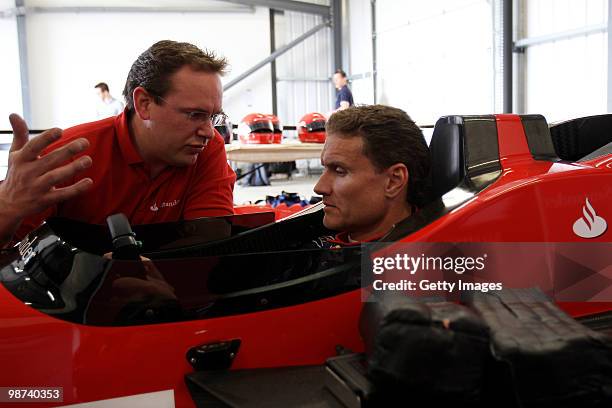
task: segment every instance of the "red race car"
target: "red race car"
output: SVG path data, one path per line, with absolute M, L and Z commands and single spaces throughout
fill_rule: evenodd
M 550 127 L 539 115 L 444 116 L 436 124 L 431 142 L 434 200 L 416 214 L 395 226 L 366 257 L 363 247 L 321 248 L 311 244 L 318 237 L 333 234 L 322 225 L 322 203 L 275 222 L 273 212 L 132 227 L 118 216 L 109 217 L 109 228 L 52 217 L 15 247 L 4 251 L 0 257 L 0 372 L 1 402 L 20 406 L 58 406 L 109 400 L 105 406 L 268 406 L 307 406 L 321 400 L 321 406 L 365 406 L 367 383 L 352 382 L 325 360 L 370 349 L 362 310 L 372 285 L 362 277 L 365 262 L 401 243 L 570 243 L 608 246 L 612 240 L 612 115 L 584 118 Z M 595 271 L 576 266 L 574 282 L 597 288 L 583 301 L 557 303 L 573 317 L 593 322 L 600 334 L 612 328 L 611 278 L 608 264 Z M 41 391 L 17 400 L 15 390 L 29 387 L 61 391 L 61 400 Z M 452 319 L 442 319 L 439 328 L 453 330 Z M 315 382 L 319 388 L 305 386 Z

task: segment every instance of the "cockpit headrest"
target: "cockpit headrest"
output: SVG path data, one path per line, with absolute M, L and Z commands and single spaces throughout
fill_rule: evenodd
M 483 175 L 490 175 L 486 179 L 491 181 L 491 173 L 498 175 L 501 169 L 499 161 L 499 153 L 497 135 L 497 128 L 494 116 L 455 116 L 444 116 L 436 122 L 430 145 L 432 161 L 432 186 L 434 198 L 440 197 L 464 182 L 477 188 L 481 184 Z

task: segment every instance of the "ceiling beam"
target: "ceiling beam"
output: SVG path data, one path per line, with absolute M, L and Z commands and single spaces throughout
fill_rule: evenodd
M 330 18 L 331 8 L 328 6 L 293 0 L 221 0 L 226 2 L 246 5 L 267 7 L 271 9 L 306 13 L 325 16 L 323 17 Z

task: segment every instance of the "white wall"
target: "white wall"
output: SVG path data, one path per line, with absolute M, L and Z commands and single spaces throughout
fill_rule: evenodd
M 583 116 L 605 113 L 607 109 L 607 33 L 605 32 L 529 47 L 526 54 L 526 111 L 530 113 L 541 113 L 551 122 Z M 526 3 L 527 10 L 526 32 L 528 38 L 551 34 L 607 22 L 607 0 L 531 0 Z
M 332 73 L 331 60 L 332 45 L 330 41 L 331 37 L 330 28 L 323 28 L 315 34 L 282 55 L 276 61 L 278 82 L 277 89 L 277 97 L 278 115 L 283 125 L 295 125 L 304 114 L 312 112 L 328 113 L 333 108 L 332 101 L 336 95 L 331 93 L 333 86 L 329 80 L 322 81 L 317 79 L 330 78 Z M 287 11 L 280 15 L 276 15 L 276 47 L 279 48 L 292 41 L 311 29 L 323 22 L 322 16 Z M 297 132 L 290 132 L 285 134 L 297 136 Z
M 231 72 L 223 79 L 224 84 L 270 54 L 268 8 L 256 8 L 256 12 L 200 13 L 73 13 L 30 13 L 27 17 L 28 51 L 29 57 L 33 128 L 45 128 L 53 126 L 66 127 L 95 119 L 95 109 L 96 99 L 93 86 L 100 81 L 108 82 L 112 95 L 120 97 L 128 71 L 139 54 L 155 42 L 162 39 L 170 39 L 191 42 L 203 48 L 210 48 L 227 57 L 231 65 Z M 224 109 L 235 122 L 253 110 L 271 111 L 271 88 L 269 67 L 265 67 L 226 92 L 224 96 Z M 26 6 L 70 5 L 65 1 L 31 1 L 26 1 Z M 154 5 L 175 6 L 184 6 L 186 2 L 179 3 L 166 1 Z M 16 35 L 5 42 L 16 44 Z M 78 2 L 73 5 L 88 6 L 86 2 Z
M 493 39 L 493 14 L 490 0 L 446 0 L 402 2 L 391 0 L 376 0 L 377 22 L 378 102 L 398 107 L 405 110 L 418 124 L 433 124 L 440 116 L 452 114 L 474 114 L 493 113 L 495 105 L 494 96 Z
M 17 27 L 15 17 L 0 18 L 0 88 L 2 91 L 2 97 L 0 97 L 0 129 L 5 130 L 10 129 L 8 115 L 13 112 L 22 114 L 21 84 L 18 46 L 17 39 Z M 14 7 L 14 0 L 0 0 L 0 10 L 2 10 Z M 0 136 L 0 140 L 4 141 L 6 138 Z

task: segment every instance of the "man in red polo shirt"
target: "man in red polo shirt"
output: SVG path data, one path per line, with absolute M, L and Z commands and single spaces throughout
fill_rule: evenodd
M 44 151 L 42 157 L 59 148 L 75 142 L 82 150 L 72 156 L 71 160 L 86 168 L 69 179 L 59 180 L 57 187 L 70 186 L 82 179 L 79 195 L 54 205 L 35 215 L 15 220 L 20 225 L 15 238 L 20 238 L 50 216 L 57 215 L 90 223 L 103 224 L 108 215 L 123 212 L 132 224 L 140 224 L 229 215 L 233 214 L 233 186 L 235 175 L 227 163 L 223 139 L 214 129 L 214 125 L 224 120 L 222 109 L 222 88 L 220 78 L 227 66 L 227 61 L 190 44 L 171 41 L 160 41 L 141 54 L 131 67 L 124 90 L 127 106 L 123 113 L 115 117 L 81 125 L 65 130 L 62 138 Z
M 320 247 L 346 246 L 379 239 L 390 231 L 395 224 L 408 217 L 429 201 L 430 181 L 429 175 L 431 163 L 430 152 L 421 130 L 403 110 L 383 105 L 356 106 L 339 111 L 330 117 L 326 125 L 327 138 L 321 156 L 324 171 L 314 188 L 315 192 L 323 196 L 324 212 L 323 224 L 329 229 L 341 232 L 334 237 L 320 237 L 314 244 Z

